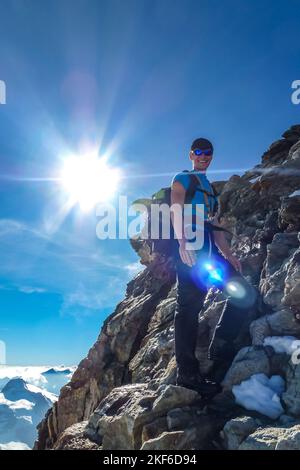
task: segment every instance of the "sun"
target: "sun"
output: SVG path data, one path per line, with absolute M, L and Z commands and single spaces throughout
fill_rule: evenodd
M 72 156 L 65 159 L 61 173 L 61 182 L 64 189 L 68 194 L 71 200 L 72 205 L 79 204 L 82 211 L 89 211 L 99 202 L 107 201 L 114 195 L 117 189 L 120 177 L 120 173 L 118 168 L 113 168 L 109 166 L 105 157 L 100 157 L 93 155 L 84 155 L 80 156 Z

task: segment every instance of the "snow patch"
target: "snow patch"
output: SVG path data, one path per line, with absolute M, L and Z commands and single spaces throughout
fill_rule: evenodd
M 300 190 L 297 190 L 295 191 L 291 194 L 287 197 L 300 196 Z
M 273 419 L 277 419 L 280 415 L 284 413 L 280 400 L 280 398 L 285 388 L 285 383 L 282 377 L 278 376 L 273 376 L 269 379 L 264 373 L 252 375 L 248 380 L 243 381 L 240 385 L 233 386 L 232 391 L 238 404 L 249 410 L 256 411 Z
M 289 355 L 291 355 L 296 351 L 300 349 L 300 340 L 292 336 L 283 336 L 279 337 L 275 336 L 269 336 L 271 337 L 266 337 L 264 340 L 264 346 L 272 346 L 276 353 L 285 353 Z
M 47 398 L 54 403 L 57 399 L 57 395 L 54 394 L 38 387 L 34 385 L 30 384 L 26 384 L 26 388 L 28 391 L 36 394 L 41 393 Z
M 260 174 L 259 176 L 253 177 L 250 179 L 249 178 L 249 183 L 250 181 L 253 185 L 261 176 Z

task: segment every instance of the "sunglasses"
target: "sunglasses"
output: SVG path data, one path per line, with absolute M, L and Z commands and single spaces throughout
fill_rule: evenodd
M 213 153 L 211 149 L 203 150 L 197 148 L 193 150 L 193 153 L 198 156 L 202 155 L 203 153 L 206 156 L 212 156 Z

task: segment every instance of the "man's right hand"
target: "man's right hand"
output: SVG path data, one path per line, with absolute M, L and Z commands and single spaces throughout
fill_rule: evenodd
M 186 249 L 186 245 L 187 241 L 185 239 L 181 239 L 180 241 L 179 239 L 179 252 L 182 262 L 190 267 L 191 267 L 196 264 L 196 257 L 195 250 L 188 250 Z

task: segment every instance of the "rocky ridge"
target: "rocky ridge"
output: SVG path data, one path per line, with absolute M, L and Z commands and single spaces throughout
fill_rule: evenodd
M 227 181 L 213 182 L 220 195 L 222 221 L 235 236 L 231 238 L 232 249 L 242 262 L 243 274 L 261 293 L 262 301 L 250 315 L 244 330 L 236 341 L 236 355 L 233 363 L 218 367 L 207 359 L 207 348 L 225 301 L 218 289 L 209 290 L 203 309 L 199 314 L 198 344 L 196 350 L 200 371 L 222 380 L 223 392 L 209 400 L 203 400 L 197 392 L 175 385 L 174 330 L 173 322 L 176 296 L 175 274 L 171 262 L 162 256 L 151 255 L 146 241 L 138 239 L 131 242 L 145 268 L 128 283 L 125 297 L 103 324 L 98 339 L 78 366 L 69 383 L 62 388 L 59 399 L 48 412 L 39 426 L 39 436 L 34 449 L 165 449 L 300 449 L 300 364 L 289 355 L 265 344 L 265 338 L 290 336 L 300 339 L 300 125 L 294 125 L 262 155 L 261 162 L 241 176 L 234 175 Z M 280 401 L 284 411 L 275 421 L 256 411 L 249 411 L 236 403 L 232 389 L 255 374 L 278 375 L 285 380 L 285 389 Z

